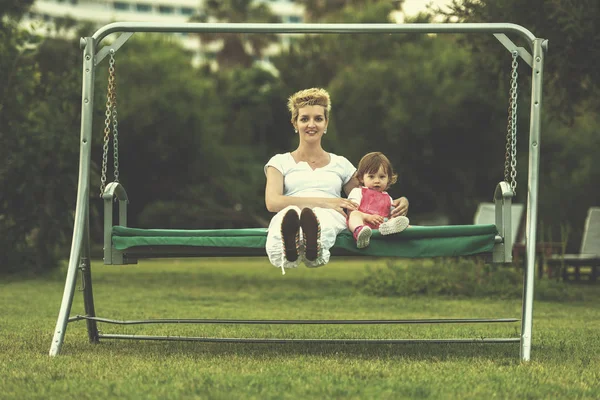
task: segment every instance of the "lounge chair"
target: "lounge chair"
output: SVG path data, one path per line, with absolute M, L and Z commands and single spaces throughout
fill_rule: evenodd
M 523 263 L 525 266 L 526 260 L 525 256 L 526 252 L 524 212 L 525 208 L 524 204 L 518 203 L 513 203 L 511 214 L 512 219 L 511 228 L 513 248 L 512 249 L 513 263 L 518 264 Z M 537 242 L 535 247 L 538 270 L 538 279 L 544 276 L 544 268 L 547 264 L 547 260 L 562 250 L 562 244 L 558 242 Z M 479 204 L 474 217 L 474 224 L 479 225 L 494 223 L 495 219 L 495 214 L 494 203 L 483 202 Z M 550 276 L 552 270 L 549 273 Z
M 562 269 L 563 280 L 568 281 L 572 280 L 577 281 L 586 280 L 590 282 L 596 282 L 600 271 L 600 207 L 591 207 L 588 211 L 584 229 L 580 252 L 577 254 L 572 254 L 556 255 L 547 260 L 548 267 L 554 270 Z

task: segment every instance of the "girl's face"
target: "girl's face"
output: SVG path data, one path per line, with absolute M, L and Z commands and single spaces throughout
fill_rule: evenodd
M 389 177 L 386 171 L 382 165 L 376 173 L 365 173 L 363 176 L 363 182 L 365 187 L 381 192 L 385 191 L 388 187 Z
M 308 106 L 300 108 L 295 126 L 298 131 L 301 140 L 309 141 L 320 140 L 329 123 L 325 117 L 325 109 L 323 106 L 315 105 L 313 106 Z

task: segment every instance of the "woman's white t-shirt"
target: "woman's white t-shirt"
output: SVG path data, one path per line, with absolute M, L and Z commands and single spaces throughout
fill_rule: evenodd
M 330 157 L 330 163 L 320 168 L 312 169 L 308 163 L 303 161 L 297 163 L 289 151 L 288 153 L 278 154 L 271 158 L 264 168 L 265 174 L 269 166 L 273 167 L 282 173 L 284 180 L 284 188 L 283 193 L 285 196 L 306 197 L 319 197 L 332 198 L 341 197 L 341 192 L 344 185 L 351 179 L 357 169 L 344 157 L 329 153 Z

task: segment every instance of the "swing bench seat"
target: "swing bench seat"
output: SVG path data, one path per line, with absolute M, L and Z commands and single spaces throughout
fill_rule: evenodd
M 180 257 L 205 257 L 266 256 L 265 248 L 267 235 L 267 228 L 188 230 L 162 229 L 143 229 L 127 227 L 127 212 L 128 196 L 123 186 L 117 182 L 110 182 L 103 191 L 104 207 L 104 264 L 111 265 L 136 264 L 138 259 L 147 258 Z M 493 262 L 507 263 L 512 261 L 512 244 L 509 236 L 504 234 L 511 231 L 510 213 L 513 193 L 506 182 L 500 182 L 495 190 L 496 216 L 496 224 L 433 226 L 412 226 L 401 233 L 384 236 L 374 229 L 369 248 L 357 249 L 356 244 L 350 232 L 346 230 L 339 234 L 331 251 L 332 255 L 339 256 L 393 257 L 410 258 L 451 257 L 491 254 Z M 113 206 L 116 199 L 119 204 L 119 218 L 117 226 L 113 222 Z
M 120 254 L 124 255 L 125 264 L 139 258 L 185 256 L 266 256 L 265 249 L 267 233 L 265 228 L 203 230 L 140 229 L 121 226 L 113 226 L 111 239 L 114 257 L 118 259 Z M 374 229 L 370 246 L 364 249 L 357 249 L 356 244 L 350 232 L 346 230 L 339 234 L 331 251 L 333 255 L 343 256 L 395 257 L 418 258 L 452 256 L 467 256 L 491 252 L 496 242 L 497 228 L 493 225 L 418 226 L 413 226 L 405 231 L 395 235 L 383 236 Z M 112 257 L 104 262 L 111 264 Z

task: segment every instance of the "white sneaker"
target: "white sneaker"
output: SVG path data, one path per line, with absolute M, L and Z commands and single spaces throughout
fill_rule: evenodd
M 383 223 L 379 226 L 379 230 L 382 235 L 389 235 L 402 232 L 409 226 L 409 219 L 404 216 L 400 216 L 391 219 Z
M 359 232 L 356 237 L 357 248 L 359 248 L 359 249 L 368 247 L 370 243 L 370 238 L 372 234 L 372 229 L 368 226 L 365 225 Z

